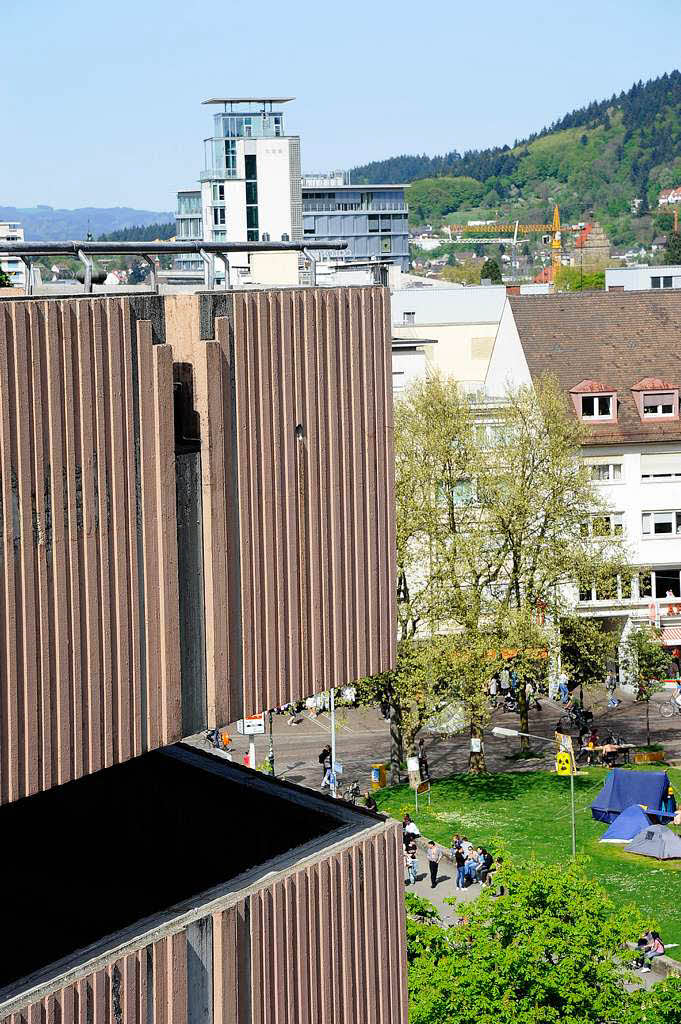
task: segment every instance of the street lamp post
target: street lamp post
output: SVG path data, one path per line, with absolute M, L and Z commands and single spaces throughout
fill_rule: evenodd
M 572 854 L 573 860 L 576 856 L 576 820 L 574 786 L 574 778 L 575 770 L 574 757 L 570 751 L 570 779 L 571 801 L 571 824 Z M 555 740 L 533 734 L 524 733 L 517 730 L 501 727 L 493 727 L 492 734 L 496 737 L 514 737 L 525 736 L 529 738 L 537 740 L 546 744 L 553 745 Z

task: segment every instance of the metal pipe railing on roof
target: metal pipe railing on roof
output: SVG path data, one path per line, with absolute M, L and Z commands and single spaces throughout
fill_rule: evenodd
M 152 290 L 156 291 L 156 276 L 151 257 L 157 255 L 198 254 L 206 265 L 206 288 L 213 290 L 215 278 L 214 255 L 222 257 L 225 264 L 225 288 L 228 284 L 229 273 L 226 253 L 297 252 L 305 254 L 314 263 L 310 250 L 346 250 L 349 243 L 340 241 L 332 242 L 246 242 L 242 243 L 194 241 L 174 242 L 165 241 L 145 242 L 60 241 L 56 242 L 23 242 L 6 242 L 2 244 L 3 253 L 17 256 L 23 260 L 27 273 L 27 291 L 30 296 L 33 291 L 32 261 L 37 257 L 59 255 L 76 257 L 85 265 L 84 288 L 85 293 L 92 293 L 92 255 L 117 255 L 140 256 L 150 265 Z
M 89 241 L 23 242 L 2 242 L 2 251 L 8 255 L 25 256 L 68 255 L 78 258 L 81 252 L 87 255 L 133 255 L 192 254 L 200 255 L 201 251 L 218 254 L 226 253 L 267 252 L 304 252 L 308 250 L 345 250 L 348 246 L 348 242 L 294 242 L 290 241 L 274 242 L 227 242 L 195 241 L 117 242 Z

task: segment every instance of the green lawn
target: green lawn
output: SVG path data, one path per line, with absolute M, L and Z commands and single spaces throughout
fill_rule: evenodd
M 419 813 L 415 814 L 413 793 L 406 784 L 375 793 L 380 810 L 400 819 L 409 811 L 423 835 L 448 847 L 453 833 L 466 834 L 471 841 L 497 852 L 500 840 L 513 858 L 525 859 L 533 855 L 546 862 L 564 863 L 571 854 L 570 802 L 569 779 L 544 771 L 526 773 L 503 772 L 479 777 L 459 773 L 432 785 L 430 808 L 424 797 L 419 797 Z M 628 854 L 617 844 L 602 844 L 597 841 L 608 826 L 592 819 L 590 806 L 607 773 L 605 768 L 590 767 L 582 770 L 575 780 L 575 789 L 578 854 L 589 857 L 588 867 L 618 904 L 633 903 L 657 921 L 663 940 L 680 944 L 668 952 L 681 960 L 681 865 L 679 861 L 658 862 L 649 858 Z M 665 768 L 677 793 L 681 792 L 681 770 Z

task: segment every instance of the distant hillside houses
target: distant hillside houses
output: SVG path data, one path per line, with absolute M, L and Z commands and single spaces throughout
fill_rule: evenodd
M 681 202 L 681 185 L 673 188 L 668 188 L 661 191 L 658 198 L 658 205 L 661 206 L 669 205 Z

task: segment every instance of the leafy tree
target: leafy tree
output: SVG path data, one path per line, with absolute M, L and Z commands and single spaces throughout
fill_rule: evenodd
M 443 268 L 441 276 L 445 280 L 466 285 L 471 285 L 480 284 L 481 274 L 480 265 L 472 262 L 465 262 L 454 267 L 447 266 Z
M 640 1003 L 626 991 L 627 967 L 634 959 L 626 944 L 635 940 L 646 924 L 633 908 L 615 907 L 603 889 L 586 875 L 583 865 L 576 863 L 559 868 L 533 862 L 520 866 L 509 866 L 496 874 L 495 887 L 502 882 L 505 891 L 496 898 L 488 888 L 473 904 L 467 904 L 462 923 L 444 930 L 446 945 L 434 933 L 433 918 L 422 921 L 408 905 L 408 968 L 411 1024 L 580 1024 L 603 1022 L 633 1024 L 632 1011 Z M 657 1002 L 663 1013 L 671 1002 L 659 996 Z
M 608 671 L 608 663 L 615 655 L 617 644 L 616 634 L 605 630 L 600 621 L 579 616 L 564 616 L 560 622 L 560 639 L 561 661 L 570 678 L 581 687 L 589 688 L 603 683 Z
M 494 259 L 488 257 L 483 264 L 480 273 L 481 280 L 485 279 L 489 279 L 492 284 L 501 284 L 502 280 L 501 271 L 498 262 Z
M 625 657 L 628 671 L 637 688 L 636 700 L 645 704 L 647 746 L 651 744 L 649 712 L 651 698 L 661 687 L 660 680 L 668 677 L 671 669 L 671 658 L 661 643 L 661 631 L 652 625 L 633 630 L 625 644 Z
M 677 1024 L 679 1017 L 679 1007 L 681 1007 L 681 978 L 669 976 L 664 983 L 655 985 L 652 989 L 636 992 L 632 997 L 632 1005 L 629 1018 L 630 1024 L 673 1024 Z
M 0 268 L 0 288 L 7 288 L 11 287 L 12 282 L 8 275 Z
M 118 242 L 123 241 L 143 241 L 166 240 L 175 236 L 176 228 L 175 220 L 167 222 L 159 222 L 146 225 L 136 225 L 100 235 L 98 241 Z
M 509 392 L 506 402 L 480 421 L 480 409 L 449 380 L 435 376 L 415 384 L 398 403 L 395 413 L 398 622 L 401 638 L 443 637 L 442 657 L 449 667 L 432 675 L 437 700 L 460 699 L 468 711 L 472 737 L 479 737 L 487 720 L 487 684 L 496 667 L 487 652 L 505 646 L 528 652 L 546 648 L 551 640 L 539 620 L 564 599 L 565 587 L 584 575 L 594 579 L 611 576 L 625 565 L 619 537 L 592 539 L 583 524 L 604 505 L 579 456 L 583 427 L 568 410 L 557 384 L 551 381 Z M 427 676 L 421 671 L 417 687 L 427 715 L 433 707 L 433 696 L 423 687 Z M 528 707 L 521 688 L 521 729 L 528 733 Z M 535 654 L 522 668 L 524 679 L 539 671 Z M 484 757 L 471 757 L 470 768 L 484 770 Z M 449 673 L 449 689 L 443 682 Z
M 668 236 L 664 259 L 665 264 L 672 265 L 677 265 L 681 264 L 681 232 L 672 232 Z
M 605 271 L 584 272 L 580 267 L 574 267 L 560 266 L 554 276 L 554 283 L 557 291 L 605 290 Z

